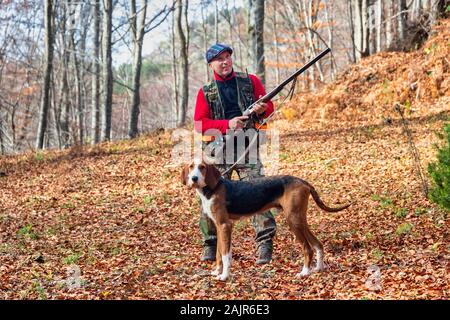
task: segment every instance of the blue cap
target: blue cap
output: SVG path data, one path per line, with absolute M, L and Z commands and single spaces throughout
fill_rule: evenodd
M 206 57 L 207 64 L 208 63 L 212 62 L 211 61 L 222 53 L 226 51 L 228 51 L 231 55 L 233 52 L 233 50 L 228 46 L 224 44 L 220 44 L 218 43 L 213 45 L 207 50 L 205 57 Z

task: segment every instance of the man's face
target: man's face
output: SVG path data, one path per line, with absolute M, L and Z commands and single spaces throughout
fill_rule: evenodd
M 215 58 L 209 63 L 209 66 L 220 76 L 224 78 L 229 75 L 232 71 L 233 64 L 232 60 L 231 55 L 228 51 L 225 51 Z

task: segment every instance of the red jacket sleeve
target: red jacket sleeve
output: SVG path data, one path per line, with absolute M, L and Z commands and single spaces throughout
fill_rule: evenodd
M 197 132 L 203 133 L 209 129 L 216 129 L 220 130 L 224 135 L 228 128 L 228 124 L 229 120 L 215 120 L 211 119 L 210 109 L 204 95 L 202 88 L 198 91 L 195 108 L 194 115 L 194 127 Z
M 258 77 L 252 74 L 248 75 L 250 76 L 253 86 L 254 90 L 254 97 L 255 101 L 266 94 L 266 92 L 264 87 L 262 83 Z M 264 114 L 264 118 L 268 117 L 270 114 L 274 112 L 274 106 L 272 101 L 267 102 L 268 106 Z

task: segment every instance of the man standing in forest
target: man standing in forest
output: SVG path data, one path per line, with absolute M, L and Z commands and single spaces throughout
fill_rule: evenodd
M 232 57 L 233 49 L 223 44 L 215 44 L 206 51 L 206 60 L 213 73 L 214 79 L 199 90 L 197 97 L 194 116 L 195 130 L 203 134 L 202 138 L 204 148 L 214 141 L 214 136 L 208 136 L 207 131 L 213 129 L 217 130 L 229 136 L 250 128 L 245 122 L 250 120 L 248 116 L 243 116 L 243 111 L 260 97 L 266 94 L 264 87 L 259 78 L 251 74 L 234 72 Z M 254 215 L 252 222 L 256 232 L 257 253 L 258 257 L 256 263 L 263 264 L 270 262 L 272 257 L 273 244 L 272 240 L 276 231 L 276 224 L 272 212 L 268 211 L 260 215 Z M 203 237 L 203 245 L 204 249 L 201 261 L 215 260 L 216 256 L 217 237 L 215 225 L 204 211 L 200 219 L 200 227 Z M 248 180 L 263 176 L 263 167 L 257 151 L 256 163 L 251 163 L 245 159 L 244 163 L 239 162 L 233 169 L 238 175 L 240 180 Z M 259 103 L 253 108 L 254 112 L 253 118 L 264 118 L 270 115 L 274 110 L 273 104 L 270 100 L 268 103 Z M 234 148 L 234 161 L 230 162 L 224 160 L 215 166 L 223 173 L 225 178 L 230 179 L 233 171 L 226 172 L 234 163 L 241 155 L 237 153 L 239 148 Z M 228 139 L 233 143 L 235 143 L 235 139 Z

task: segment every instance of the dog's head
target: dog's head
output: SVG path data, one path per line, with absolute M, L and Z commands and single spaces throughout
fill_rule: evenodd
M 214 165 L 208 164 L 202 161 L 195 161 L 191 163 L 184 166 L 181 173 L 181 179 L 182 183 L 190 188 L 202 188 L 206 186 L 212 189 L 215 188 L 221 176 L 220 172 Z

